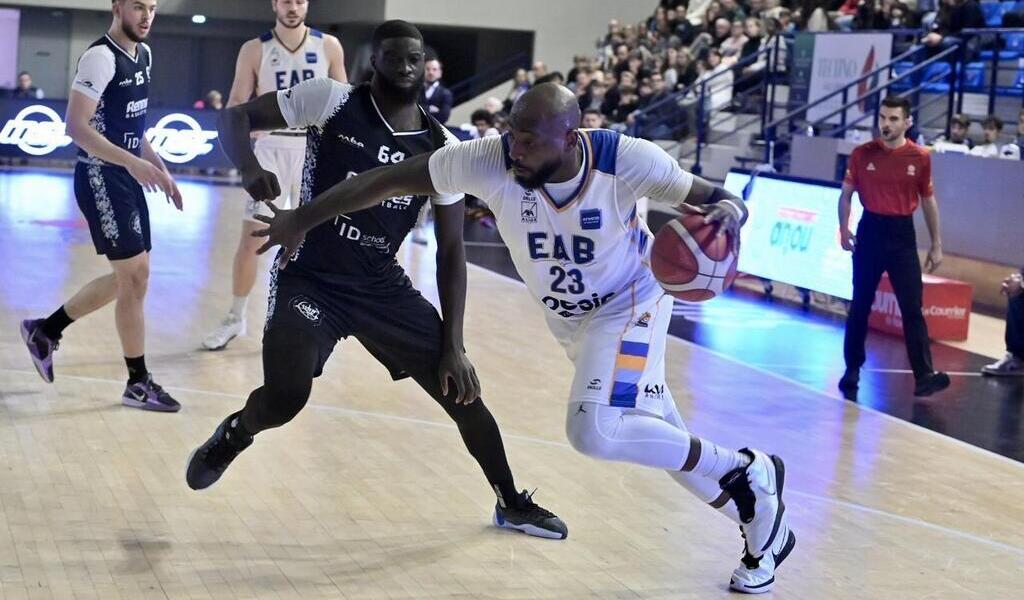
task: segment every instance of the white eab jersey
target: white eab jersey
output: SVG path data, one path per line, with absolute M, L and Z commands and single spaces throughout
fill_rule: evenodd
M 317 78 L 327 78 L 329 69 L 328 59 L 324 51 L 324 33 L 312 28 L 307 28 L 307 33 L 303 41 L 294 52 L 285 47 L 272 30 L 260 35 L 261 49 L 261 58 L 257 78 L 257 95 L 290 88 L 305 80 Z M 278 131 L 299 138 L 293 144 L 305 148 L 303 130 L 293 129 Z
M 654 143 L 605 130 L 578 130 L 584 159 L 580 173 L 571 181 L 527 190 L 514 180 L 507 136 L 485 138 L 445 147 L 430 157 L 429 170 L 435 189 L 441 193 L 465 192 L 483 199 L 494 212 L 498 228 L 515 265 L 531 293 L 547 307 L 549 316 L 576 320 L 621 296 L 631 296 L 631 303 L 641 304 L 664 294 L 648 267 L 651 235 L 644 221 L 637 217 L 637 200 L 643 197 L 679 204 L 688 196 L 694 177 L 679 167 L 678 163 Z

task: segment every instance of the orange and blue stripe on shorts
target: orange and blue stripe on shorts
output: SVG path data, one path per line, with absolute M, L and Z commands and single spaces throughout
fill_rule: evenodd
M 617 357 L 610 401 L 610 406 L 623 407 L 635 407 L 638 390 L 638 385 L 646 364 L 650 344 L 638 342 L 622 341 Z

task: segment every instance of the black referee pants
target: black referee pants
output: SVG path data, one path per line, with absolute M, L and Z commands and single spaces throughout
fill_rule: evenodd
M 886 216 L 865 211 L 857 229 L 855 248 L 853 255 L 853 296 L 846 324 L 844 347 L 844 356 L 847 369 L 857 370 L 865 363 L 865 346 L 869 316 L 879 282 L 883 272 L 887 272 L 901 312 L 906 349 L 915 379 L 933 372 L 927 328 L 922 311 L 923 286 L 921 279 L 922 273 L 917 251 L 915 231 L 912 216 Z
M 1007 307 L 1005 338 L 1007 351 L 1013 354 L 1020 359 L 1024 359 L 1024 294 L 1022 294 L 1010 299 Z

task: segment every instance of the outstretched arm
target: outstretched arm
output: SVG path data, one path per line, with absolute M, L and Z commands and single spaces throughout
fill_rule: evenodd
M 261 254 L 275 245 L 280 244 L 285 248 L 280 258 L 282 265 L 293 255 L 306 232 L 323 222 L 340 215 L 354 212 L 375 206 L 389 197 L 411 195 L 437 195 L 429 171 L 429 160 L 433 152 L 414 156 L 394 165 L 382 166 L 364 172 L 340 182 L 319 195 L 310 202 L 292 211 L 273 210 L 274 217 L 256 217 L 271 226 L 253 234 L 262 237 L 267 237 L 268 241 L 258 250 Z

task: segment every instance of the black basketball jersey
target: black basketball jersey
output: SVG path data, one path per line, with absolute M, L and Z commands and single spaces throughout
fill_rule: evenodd
M 457 141 L 441 124 L 421 110 L 424 130 L 395 132 L 384 118 L 373 99 L 369 83 L 353 86 L 319 78 L 278 93 L 279 103 L 290 127 L 308 127 L 306 154 L 300 203 L 306 203 L 344 179 L 378 166 L 397 163 L 408 157 L 440 148 L 450 140 Z M 394 255 L 413 226 L 428 196 L 391 197 L 378 206 L 335 218 L 309 231 L 289 270 L 307 272 L 336 283 L 358 283 L 382 277 L 388 279 L 402 272 Z M 453 203 L 459 197 L 450 197 L 438 203 Z
M 98 101 L 96 111 L 90 123 L 100 133 L 113 144 L 138 156 L 141 151 L 141 141 L 145 133 L 146 118 L 152 58 L 150 48 L 144 43 L 137 44 L 134 57 L 106 35 L 90 46 L 80 59 L 72 89 L 80 92 Z M 88 157 L 84 150 L 79 149 L 79 156 Z M 89 157 L 91 162 L 100 160 Z

